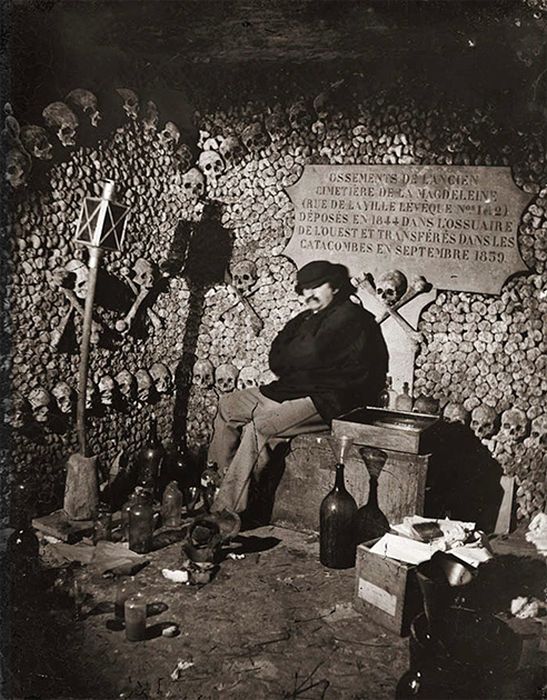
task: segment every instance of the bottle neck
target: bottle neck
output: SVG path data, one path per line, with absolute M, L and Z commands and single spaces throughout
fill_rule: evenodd
M 157 447 L 159 446 L 159 442 L 157 430 L 157 422 L 155 418 L 153 418 L 150 423 L 149 438 L 149 442 L 151 446 Z
M 343 463 L 339 463 L 336 465 L 335 488 L 340 489 L 345 489 L 344 476 L 344 472 L 345 466 Z
M 378 505 L 378 479 L 374 476 L 370 476 L 369 481 L 369 490 L 368 505 Z

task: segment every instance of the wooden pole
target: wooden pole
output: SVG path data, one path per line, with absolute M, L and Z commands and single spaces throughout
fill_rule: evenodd
M 98 270 L 102 251 L 99 247 L 89 247 L 89 272 L 83 322 L 83 328 L 80 349 L 80 360 L 78 382 L 78 395 L 76 419 L 80 454 L 85 457 L 89 456 L 88 450 L 85 419 L 90 347 L 90 342 L 92 326 L 92 316 Z

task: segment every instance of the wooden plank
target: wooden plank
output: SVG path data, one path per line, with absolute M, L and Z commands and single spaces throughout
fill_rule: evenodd
M 93 531 L 94 525 L 94 521 L 73 521 L 69 520 L 63 510 L 57 510 L 45 516 L 37 517 L 32 520 L 32 526 L 37 530 L 45 534 L 50 535 L 68 543 L 72 543 L 80 539 Z
M 494 531 L 495 534 L 506 534 L 510 531 L 513 508 L 515 477 L 512 476 L 502 475 L 500 479 L 500 485 L 503 491 L 503 494 L 499 509 Z
M 396 634 L 403 635 L 408 633 L 410 621 L 420 610 L 420 597 L 414 573 L 415 567 L 383 557 L 370 551 L 375 541 L 359 545 L 357 551 L 355 588 L 354 589 L 354 605 L 355 609 Z

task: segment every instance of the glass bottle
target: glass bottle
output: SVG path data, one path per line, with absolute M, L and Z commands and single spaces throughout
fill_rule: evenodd
M 382 537 L 390 528 L 389 522 L 384 514 L 381 510 L 378 503 L 378 480 L 376 476 L 369 475 L 369 495 L 367 503 L 359 508 L 356 515 L 356 537 L 357 543 L 365 542 Z
M 172 480 L 166 487 L 163 494 L 161 513 L 163 526 L 175 528 L 181 526 L 181 514 L 183 502 L 183 497 L 176 481 Z
M 12 520 L 15 530 L 10 535 L 6 544 L 8 565 L 15 575 L 14 582 L 27 577 L 31 578 L 39 568 L 39 542 L 31 523 L 31 516 L 29 510 L 30 495 L 26 488 L 23 484 L 19 484 L 12 493 L 12 499 L 13 511 Z
M 344 463 L 345 455 L 351 443 L 351 439 L 343 435 L 340 446 L 340 453 L 336 467 L 336 472 L 334 488 L 323 500 L 320 506 L 320 560 L 322 564 L 330 568 L 349 568 L 355 565 L 356 549 L 355 528 L 356 502 L 346 489 L 344 481 Z
M 391 389 L 392 385 L 392 380 L 391 376 L 387 375 L 384 388 L 380 394 L 378 400 L 378 406 L 381 408 L 389 408 L 390 400 L 390 394 L 389 390 Z
M 110 508 L 105 504 L 100 504 L 99 507 L 94 525 L 94 533 L 93 540 L 95 544 L 100 541 L 111 541 L 112 525 L 112 513 Z
M 146 488 L 137 485 L 123 506 L 121 513 L 121 525 L 124 536 L 127 540 L 129 537 L 129 515 L 131 507 L 137 503 L 146 499 Z
M 173 459 L 172 466 L 172 477 L 177 483 L 182 493 L 184 506 L 187 512 L 190 512 L 196 504 L 200 495 L 200 473 L 197 466 L 184 451 L 178 451 Z
M 409 386 L 408 382 L 404 382 L 403 385 L 402 393 L 397 396 L 395 406 L 396 410 L 406 412 L 410 412 L 412 409 L 413 400 L 409 394 Z
M 133 504 L 129 511 L 129 549 L 137 553 L 146 553 L 150 551 L 152 545 L 153 527 L 153 511 L 151 494 L 143 489 L 144 493 L 142 499 Z
M 126 637 L 129 641 L 143 641 L 146 637 L 146 602 L 143 593 L 136 593 L 125 601 L 124 608 L 124 613 Z
M 165 451 L 157 435 L 157 419 L 153 415 L 151 419 L 149 433 L 146 444 L 139 452 L 137 456 L 137 464 L 140 484 L 145 487 L 154 489 L 157 494 L 159 491 L 159 482 L 158 478 L 160 466 L 165 454 Z

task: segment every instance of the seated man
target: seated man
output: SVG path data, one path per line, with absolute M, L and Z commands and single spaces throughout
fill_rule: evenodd
M 355 290 L 350 281 L 346 267 L 325 261 L 313 261 L 297 272 L 297 292 L 303 295 L 308 308 L 289 321 L 273 341 L 269 357 L 270 368 L 279 379 L 261 387 L 239 390 L 221 397 L 214 423 L 214 431 L 208 454 L 208 464 L 216 463 L 223 478 L 212 506 L 213 511 L 227 509 L 241 513 L 246 508 L 251 474 L 261 471 L 268 459 L 267 442 L 273 438 L 290 438 L 303 433 L 311 433 L 328 429 L 331 420 L 359 406 L 375 402 L 384 384 L 387 367 L 387 350 L 379 327 L 371 314 L 350 299 Z

